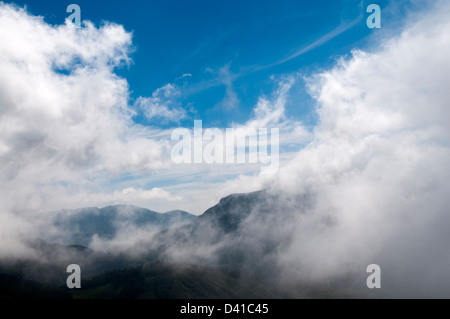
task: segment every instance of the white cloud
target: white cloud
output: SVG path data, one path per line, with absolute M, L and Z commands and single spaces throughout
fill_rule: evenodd
M 295 84 L 298 75 L 289 75 L 276 80 L 274 76 L 272 79 L 276 84 L 276 88 L 270 97 L 262 96 L 258 99 L 256 106 L 254 107 L 252 117 L 243 125 L 244 127 L 263 128 L 279 128 L 281 136 L 281 144 L 290 143 L 302 144 L 310 138 L 309 134 L 301 122 L 292 120 L 286 116 L 286 106 L 290 98 L 289 94 Z M 296 101 L 296 107 L 301 107 L 303 101 Z
M 121 193 L 124 195 L 121 198 L 125 199 L 132 203 L 135 198 L 150 200 L 159 199 L 170 200 L 180 200 L 180 196 L 173 196 L 168 192 L 160 188 L 153 188 L 149 190 L 136 189 L 131 187 L 122 190 Z M 114 198 L 118 198 L 115 195 Z
M 448 106 L 450 81 L 450 39 L 449 4 L 440 1 L 436 8 L 407 26 L 402 34 L 384 42 L 373 52 L 354 51 L 351 59 L 343 60 L 335 67 L 312 78 L 310 87 L 318 102 L 319 123 L 314 132 L 314 138 L 291 162 L 280 170 L 273 190 L 294 195 L 308 194 L 314 198 L 314 204 L 305 212 L 298 214 L 291 248 L 281 254 L 281 261 L 289 270 L 288 274 L 308 274 L 309 278 L 329 276 L 359 269 L 371 263 L 378 263 L 390 273 L 389 278 L 398 280 L 398 287 L 389 287 L 392 294 L 396 289 L 404 291 L 413 272 L 417 286 L 437 289 L 433 285 L 439 277 L 448 278 L 448 232 L 444 226 L 450 224 L 448 212 L 450 188 L 448 182 L 450 175 L 450 110 Z M 409 294 L 419 293 L 410 290 Z
M 170 122 L 178 122 L 188 116 L 186 110 L 179 106 L 179 104 L 176 100 L 180 93 L 178 87 L 173 84 L 169 83 L 154 91 L 151 97 L 139 97 L 136 101 L 135 106 L 142 109 L 147 119 L 153 120 L 157 119 Z
M 127 81 L 115 75 L 114 69 L 129 62 L 128 54 L 131 46 L 131 34 L 125 31 L 122 26 L 108 23 L 99 28 L 88 22 L 84 28 L 78 29 L 71 24 L 52 26 L 45 23 L 42 18 L 29 15 L 24 9 L 1 3 L 0 8 L 0 136 L 0 181 L 2 209 L 2 215 L 17 214 L 15 218 L 52 207 L 57 203 L 65 206 L 77 192 L 96 192 L 95 185 L 99 181 L 126 173 L 148 173 L 165 166 L 168 141 L 155 136 L 155 131 L 134 124 L 131 119 L 134 111 L 128 106 L 129 93 Z M 0 231 L 11 226 L 3 222 Z M 144 193 L 140 195 L 154 195 L 157 190 L 152 193 Z
M 236 92 L 233 85 L 233 82 L 236 76 L 230 72 L 230 62 L 222 67 L 218 70 L 218 74 L 221 82 L 225 85 L 225 95 L 223 99 L 216 107 L 226 111 L 230 111 L 234 110 L 238 107 L 240 102 Z

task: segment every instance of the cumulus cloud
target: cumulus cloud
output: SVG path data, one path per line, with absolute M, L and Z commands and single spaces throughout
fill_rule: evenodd
M 434 9 L 408 25 L 400 35 L 384 41 L 374 52 L 354 51 L 351 58 L 342 60 L 332 69 L 310 78 L 310 89 L 317 101 L 318 124 L 314 131 L 314 138 L 290 163 L 281 169 L 273 188 L 274 192 L 294 195 L 306 194 L 314 198 L 314 205 L 297 214 L 291 247 L 280 254 L 280 263 L 286 266 L 288 275 L 306 275 L 313 278 L 326 278 L 351 271 L 365 271 L 365 265 L 379 263 L 386 273 L 385 292 L 392 293 L 402 291 L 403 295 L 420 295 L 425 289 L 435 296 L 446 289 L 444 284 L 437 284 L 440 278 L 448 278 L 448 226 L 450 222 L 448 197 L 450 169 L 448 88 L 449 84 L 450 24 L 448 18 L 450 7 L 447 3 L 439 2 Z M 408 287 L 416 287 L 408 292 Z
M 115 69 L 130 62 L 131 34 L 125 31 L 122 26 L 108 23 L 98 28 L 88 21 L 81 30 L 68 22 L 60 26 L 51 26 L 45 23 L 42 18 L 30 15 L 24 9 L 1 3 L 0 8 L 0 113 L 0 158 L 2 215 L 6 216 L 10 214 L 21 215 L 47 209 L 63 198 L 69 198 L 81 189 L 94 191 L 92 180 L 100 180 L 106 176 L 119 176 L 124 173 L 146 173 L 165 165 L 164 154 L 169 143 L 151 136 L 155 133 L 132 122 L 133 110 L 128 106 L 129 94 L 127 81 L 114 74 Z M 14 221 L 2 224 L 1 228 L 10 228 Z
M 179 88 L 174 84 L 169 83 L 154 91 L 151 97 L 140 97 L 136 100 L 135 107 L 142 109 L 147 119 L 152 120 L 157 120 L 171 122 L 178 122 L 187 117 L 187 113 L 185 109 L 181 107 L 177 101 L 177 97 L 179 96 L 180 92 Z M 182 78 L 183 78 L 190 75 L 183 75 Z

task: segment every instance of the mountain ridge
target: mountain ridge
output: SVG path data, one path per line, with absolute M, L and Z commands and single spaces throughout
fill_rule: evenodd
M 133 205 L 111 205 L 100 208 L 96 207 L 92 207 L 72 209 L 65 209 L 53 212 L 53 225 L 59 234 L 46 240 L 54 241 L 70 245 L 88 246 L 95 235 L 102 239 L 110 240 L 114 238 L 119 230 L 123 225 L 127 225 L 136 229 L 150 229 L 155 232 L 161 231 L 172 227 L 176 227 L 188 224 L 194 221 L 198 217 L 185 211 L 179 210 L 173 210 L 165 213 L 161 213 Z

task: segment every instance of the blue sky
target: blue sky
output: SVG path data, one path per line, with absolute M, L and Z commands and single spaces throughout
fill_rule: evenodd
M 249 118 L 258 98 L 263 95 L 268 95 L 275 88 L 271 76 L 299 73 L 306 76 L 335 62 L 336 57 L 348 54 L 355 48 L 364 48 L 369 44 L 368 36 L 377 31 L 368 29 L 365 24 L 367 5 L 373 1 L 348 0 L 330 1 L 157 1 L 57 1 L 42 0 L 38 1 L 13 1 L 19 5 L 26 5 L 30 13 L 43 16 L 46 22 L 55 25 L 63 23 L 68 14 L 64 11 L 68 4 L 75 3 L 81 6 L 82 20 L 89 20 L 100 26 L 105 20 L 123 25 L 126 30 L 133 32 L 133 44 L 136 51 L 132 54 L 133 64 L 116 71 L 119 75 L 127 79 L 130 86 L 132 101 L 141 96 L 151 96 L 154 91 L 169 83 L 176 84 L 180 91 L 175 100 L 176 106 L 187 110 L 186 117 L 176 123 L 147 120 L 139 112 L 133 120 L 146 125 L 170 126 L 177 125 L 192 126 L 192 119 L 202 119 L 206 127 L 226 127 L 232 123 L 243 123 Z M 312 110 L 313 105 L 301 80 L 292 91 L 296 105 L 287 105 L 286 115 L 300 120 L 307 125 L 313 125 L 315 120 Z M 377 1 L 383 9 L 389 2 L 385 0 Z

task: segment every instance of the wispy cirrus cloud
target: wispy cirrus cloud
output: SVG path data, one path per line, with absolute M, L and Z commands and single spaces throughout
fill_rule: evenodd
M 192 95 L 217 86 L 225 85 L 226 89 L 226 97 L 222 104 L 227 110 L 234 105 L 229 102 L 237 103 L 237 97 L 231 84 L 238 79 L 254 73 L 281 65 L 298 57 L 320 47 L 361 23 L 363 19 L 363 14 L 362 1 L 359 6 L 361 13 L 355 18 L 351 20 L 343 20 L 340 24 L 310 43 L 304 45 L 287 56 L 269 64 L 254 66 L 241 66 L 239 73 L 230 73 L 230 63 L 227 64 L 220 68 L 216 77 L 193 84 L 183 90 L 182 94 L 186 96 Z

